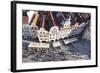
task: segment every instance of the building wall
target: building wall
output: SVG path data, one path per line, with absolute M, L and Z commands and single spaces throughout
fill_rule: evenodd
M 51 27 L 51 28 L 49 32 L 49 41 L 53 41 L 51 40 L 55 41 L 59 39 L 59 30 L 58 26 L 55 26 Z
M 56 41 L 60 39 L 60 38 L 64 39 L 66 37 L 73 36 L 71 35 L 79 34 L 83 31 L 83 27 L 78 26 L 80 25 L 76 26 L 76 25 L 72 27 L 70 25 L 65 24 L 63 24 L 67 26 L 64 26 L 59 29 L 59 28 L 60 27 L 56 26 L 51 27 L 50 31 L 49 32 L 47 31 L 43 28 L 41 28 L 38 32 L 38 37 L 40 42 L 46 41 L 44 42 Z
M 40 30 L 38 30 L 37 34 L 40 42 L 44 42 L 42 41 L 48 42 L 49 41 L 48 30 L 47 32 L 44 28 L 40 28 Z

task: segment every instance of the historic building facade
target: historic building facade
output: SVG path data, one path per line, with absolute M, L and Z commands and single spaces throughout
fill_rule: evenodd
M 49 40 L 49 32 L 44 29 L 45 28 L 40 28 L 37 33 L 39 41 L 40 42 L 48 42 Z
M 58 26 L 55 26 L 51 27 L 51 28 L 49 32 L 49 41 L 57 41 L 59 38 L 59 27 Z

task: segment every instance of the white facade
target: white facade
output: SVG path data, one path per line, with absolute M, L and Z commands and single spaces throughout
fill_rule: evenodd
M 57 47 L 62 45 L 61 44 L 60 42 L 53 42 L 53 47 Z
M 60 38 L 64 39 L 66 37 L 73 36 L 71 35 L 79 34 L 81 31 L 82 33 L 83 27 L 79 27 L 78 23 L 77 23 L 73 26 L 68 25 L 70 24 L 64 24 L 64 26 L 59 29 L 59 28 L 60 27 L 56 26 L 51 27 L 50 31 L 49 32 L 44 29 L 45 28 L 40 28 L 40 31 L 39 29 L 37 33 L 39 41 L 41 42 L 45 41 L 46 42 L 54 41 L 54 42 L 60 39 Z M 65 27 L 65 25 L 66 25 L 66 26 Z
M 39 48 L 49 48 L 49 44 L 47 43 L 40 43 L 32 42 L 27 46 L 30 48 L 35 47 L 33 49 L 38 47 Z
M 71 24 L 70 19 L 67 19 L 64 24 L 62 28 L 60 28 L 60 38 L 63 38 L 68 37 L 72 30 L 71 26 L 69 25 Z
M 50 31 L 49 32 L 44 29 L 45 28 L 40 28 L 40 31 L 39 29 L 37 33 L 39 41 L 42 42 L 44 41 L 47 42 L 59 40 L 60 38 L 64 39 L 66 37 L 70 37 L 68 36 L 78 34 L 84 29 L 78 26 L 77 25 L 77 30 L 75 26 L 72 27 L 68 25 L 67 26 L 66 28 L 62 27 L 61 27 L 59 31 L 59 27 L 57 26 L 55 26 L 51 27 Z
M 39 41 L 42 42 L 44 41 L 47 42 L 49 41 L 48 30 L 47 32 L 44 28 L 40 28 L 37 33 Z
M 49 32 L 49 41 L 55 41 L 59 39 L 59 27 L 58 26 L 55 26 L 51 27 L 51 28 Z
M 70 25 L 67 25 L 67 26 L 60 29 L 61 34 L 60 32 L 61 35 L 60 36 L 64 38 L 69 36 L 72 31 L 72 29 Z

